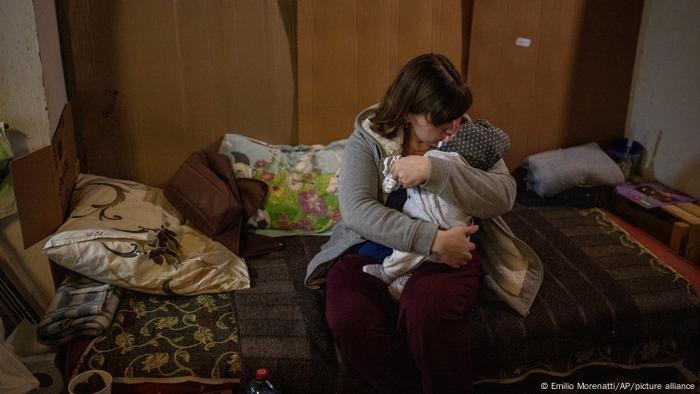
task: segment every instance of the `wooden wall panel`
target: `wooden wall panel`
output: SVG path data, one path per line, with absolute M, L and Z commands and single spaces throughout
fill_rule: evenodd
M 523 158 L 533 153 L 595 141 L 603 141 L 624 134 L 627 108 L 642 7 L 641 0 L 610 1 L 598 0 L 474 0 L 467 81 L 474 93 L 473 116 L 488 118 L 511 135 L 512 145 L 505 159 L 511 169 L 519 165 Z M 530 47 L 515 46 L 517 37 L 532 39 Z
M 463 69 L 463 4 L 471 3 L 458 0 L 348 0 L 342 1 L 298 0 L 298 63 L 299 143 L 327 143 L 334 140 L 345 138 L 351 133 L 354 118 L 358 111 L 380 100 L 398 70 L 405 62 L 422 53 L 431 52 L 443 53 L 451 59 L 459 69 Z
M 471 114 L 488 118 L 510 133 L 514 144 L 506 159 L 512 168 L 528 154 L 623 134 L 642 0 L 609 1 L 597 0 L 473 0 L 454 0 L 298 0 L 205 0 L 201 1 L 169 0 L 104 2 L 97 0 L 58 0 L 59 14 L 70 100 L 73 104 L 84 171 L 162 185 L 191 151 L 215 147 L 224 132 L 238 132 L 275 143 L 325 143 L 349 136 L 356 112 L 380 99 L 400 66 L 416 55 L 430 51 L 446 54 L 461 70 L 468 70 L 468 80 L 476 99 Z M 514 46 L 515 38 L 523 36 L 533 40 L 530 48 Z
M 537 45 L 527 48 L 513 45 L 516 36 L 529 37 L 537 44 L 537 20 L 532 11 L 539 8 L 542 0 L 524 0 L 515 2 L 503 1 L 495 1 L 475 2 L 474 15 L 479 21 L 472 20 L 468 82 L 472 90 L 474 102 L 471 112 L 472 118 L 485 117 L 510 134 L 511 140 L 511 147 L 506 157 L 507 161 L 512 157 L 516 157 L 526 150 L 528 139 L 525 133 L 513 132 L 520 129 L 530 130 L 531 114 L 535 109 L 534 91 L 535 83 L 534 79 L 528 76 L 535 75 L 536 69 Z
M 167 181 L 190 153 L 200 149 L 215 149 L 224 133 L 237 132 L 275 143 L 296 143 L 295 58 L 296 33 L 294 27 L 296 8 L 293 0 L 165 0 L 141 1 L 59 0 L 59 16 L 70 99 L 73 103 L 84 171 L 160 185 Z

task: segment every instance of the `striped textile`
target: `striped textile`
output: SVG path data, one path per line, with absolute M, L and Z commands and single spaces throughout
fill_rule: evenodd
M 505 218 L 516 234 L 538 253 L 545 267 L 544 284 L 529 316 L 523 318 L 514 313 L 503 303 L 490 301 L 485 293 L 469 317 L 469 334 L 472 339 L 475 371 L 478 383 L 516 381 L 535 371 L 564 376 L 586 365 L 653 366 L 678 365 L 690 348 L 690 343 L 700 327 L 698 300 L 689 283 L 669 269 L 596 210 L 580 210 L 558 207 L 528 207 L 517 205 Z M 256 367 L 269 367 L 286 393 L 340 392 L 345 393 L 373 392 L 336 352 L 323 317 L 323 292 L 303 288 L 303 280 L 306 264 L 327 239 L 320 237 L 291 237 L 284 240 L 287 250 L 248 261 L 253 284 L 251 289 L 236 292 L 232 295 L 240 326 L 240 341 L 245 374 L 249 379 Z
M 338 362 L 332 338 L 326 325 L 323 313 L 323 292 L 319 290 L 308 290 L 303 282 L 307 264 L 328 237 L 296 237 L 282 238 L 286 246 L 285 250 L 272 253 L 262 257 L 247 260 L 251 281 L 251 288 L 230 293 L 233 305 L 236 310 L 239 327 L 239 338 L 245 381 L 252 379 L 257 368 L 264 367 L 270 370 L 273 378 L 281 387 L 284 393 L 298 393 L 335 392 L 338 376 Z
M 537 252 L 545 268 L 544 282 L 528 318 L 520 318 L 503 305 L 480 302 L 470 316 L 475 372 L 483 381 L 514 379 L 534 370 L 564 375 L 584 365 L 603 364 L 631 367 L 644 365 L 659 366 L 677 364 L 688 354 L 693 338 L 698 339 L 700 320 L 698 298 L 689 282 L 666 266 L 632 239 L 598 210 L 580 210 L 558 207 L 531 208 L 518 206 L 504 217 L 515 233 Z
M 81 336 L 93 336 L 102 334 L 110 325 L 119 304 L 122 290 L 111 285 L 100 283 L 76 274 L 67 276 L 59 287 L 48 309 L 37 328 L 37 337 L 40 342 L 52 346 L 59 345 Z

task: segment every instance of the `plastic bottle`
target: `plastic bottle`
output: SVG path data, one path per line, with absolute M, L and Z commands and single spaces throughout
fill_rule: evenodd
M 624 155 L 622 159 L 618 164 L 622 170 L 625 180 L 628 180 L 631 174 L 633 165 L 631 154 L 631 150 L 634 142 L 632 139 L 628 139 L 628 141 Z
M 280 394 L 282 393 L 279 389 L 270 379 L 270 372 L 265 368 L 261 368 L 255 371 L 255 379 L 250 382 L 246 390 L 246 394 Z

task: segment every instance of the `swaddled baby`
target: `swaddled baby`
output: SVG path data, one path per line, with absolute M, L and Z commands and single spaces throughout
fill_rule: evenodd
M 484 120 L 463 123 L 451 138 L 442 142 L 436 150 L 429 151 L 424 155 L 440 158 L 459 166 L 470 166 L 484 170 L 491 169 L 510 147 L 510 140 L 507 134 Z M 407 199 L 403 207 L 403 212 L 414 218 L 436 223 L 443 229 L 473 224 L 473 218 L 469 213 L 462 211 L 437 195 L 417 187 L 407 189 Z M 363 271 L 379 278 L 389 284 L 391 293 L 398 298 L 411 272 L 430 256 L 393 250 L 392 254 L 386 257 L 381 264 L 371 264 L 363 267 Z M 383 186 L 385 193 L 390 193 L 400 187 L 389 171 L 391 164 L 401 156 L 392 156 L 384 160 L 384 175 Z

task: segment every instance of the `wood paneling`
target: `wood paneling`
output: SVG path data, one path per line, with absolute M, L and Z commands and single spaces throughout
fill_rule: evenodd
M 74 107 L 83 171 L 160 185 L 167 181 L 190 153 L 200 149 L 216 149 L 222 135 L 227 132 L 236 132 L 275 143 L 296 143 L 295 65 L 296 43 L 294 24 L 296 9 L 293 0 L 155 0 L 143 1 L 59 0 L 63 54 L 67 67 L 69 97 Z
M 547 150 L 604 140 L 624 134 L 627 109 L 642 7 L 642 0 L 609 1 L 597 0 L 474 0 L 467 81 L 474 93 L 474 104 L 471 111 L 472 117 L 485 117 L 511 135 L 512 145 L 506 157 L 509 168 L 514 169 L 528 155 Z M 517 37 L 532 39 L 530 47 L 515 46 Z
M 327 143 L 334 140 L 345 138 L 351 133 L 354 118 L 358 111 L 380 100 L 395 74 L 404 63 L 421 53 L 432 52 L 442 53 L 449 57 L 459 69 L 463 69 L 463 10 L 471 1 L 449 0 L 348 0 L 340 1 L 298 0 L 298 63 L 299 143 Z
M 275 143 L 326 143 L 349 136 L 356 112 L 380 100 L 398 69 L 411 58 L 425 52 L 442 52 L 464 71 L 475 97 L 472 115 L 487 118 L 510 133 L 513 144 L 506 160 L 513 169 L 527 154 L 623 135 L 642 0 L 609 1 L 597 0 L 473 0 L 452 0 L 298 0 L 267 0 L 137 1 L 59 0 L 59 15 L 70 99 L 73 103 L 83 171 L 140 181 L 161 186 L 192 151 L 216 147 L 224 132 L 237 132 Z M 516 37 L 529 37 L 533 44 L 527 48 L 515 46 Z

